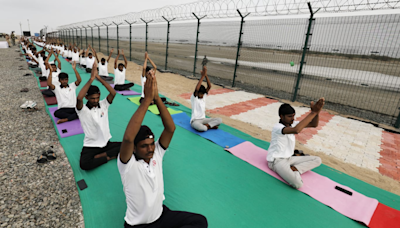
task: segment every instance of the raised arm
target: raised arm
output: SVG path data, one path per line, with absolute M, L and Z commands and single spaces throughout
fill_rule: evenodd
M 125 64 L 125 68 L 127 68 L 128 62 L 126 58 L 122 49 L 121 48 L 121 53 L 124 59 Z
M 99 61 L 99 60 L 96 52 L 94 48 L 92 46 L 91 48 L 93 53 L 97 61 L 98 63 Z
M 95 72 L 95 76 L 106 88 L 109 92 L 109 96 L 108 94 L 107 99 L 110 104 L 112 103 L 114 98 L 115 98 L 116 92 L 110 85 L 110 84 L 103 80 L 98 74 L 97 66 L 97 62 L 95 61 L 93 65 L 92 73 L 94 70 Z
M 207 67 L 205 66 L 203 66 L 203 69 L 207 83 L 207 89 L 206 87 L 207 94 L 211 88 L 211 84 L 209 79 L 208 76 L 207 71 Z
M 159 139 L 160 144 L 165 148 L 168 148 L 173 135 L 176 128 L 173 120 L 167 108 L 159 96 L 158 91 L 157 81 L 155 76 L 155 72 L 151 72 L 153 79 L 154 95 L 154 99 L 158 109 L 159 109 L 164 129 Z
M 56 60 L 58 63 L 58 67 L 61 71 L 61 62 L 58 57 L 58 55 L 54 54 L 54 51 L 52 51 L 54 55 Z
M 89 47 L 88 47 L 85 54 L 85 57 L 88 57 L 89 49 Z M 90 45 L 89 44 L 89 46 L 90 46 Z
M 203 70 L 201 72 L 201 77 L 198 82 L 195 88 L 194 95 L 196 97 L 198 96 L 198 92 L 204 79 L 205 75 L 204 69 L 206 69 L 205 65 L 204 67 L 203 65 Z
M 83 99 L 87 93 L 87 92 L 90 87 L 96 76 L 95 73 L 97 74 L 97 69 L 95 72 L 94 68 L 91 73 L 91 76 L 87 83 L 86 83 L 80 91 L 77 97 L 77 101 L 76 108 L 79 110 L 81 110 L 83 106 Z
M 77 80 L 75 81 L 75 85 L 78 86 L 79 86 L 81 82 L 81 78 L 80 75 L 76 69 L 76 64 L 75 60 L 72 64 L 72 67 L 75 73 Z
M 112 55 L 114 49 L 111 49 L 109 56 L 107 60 L 108 63 Z
M 50 89 L 53 90 L 55 89 L 55 87 L 52 83 L 52 75 L 53 71 L 51 67 L 49 66 L 48 62 L 46 63 L 47 67 L 51 70 L 50 71 L 49 75 L 47 79 L 47 84 Z
M 45 61 L 45 65 L 46 69 L 50 69 L 51 68 L 49 64 L 50 63 L 48 63 L 50 58 L 53 53 L 54 52 L 50 51 L 48 56 Z
M 285 134 L 297 134 L 299 133 L 306 127 L 318 116 L 320 111 L 321 111 L 324 104 L 325 99 L 324 98 L 320 98 L 317 102 L 317 103 L 313 104 L 315 103 L 312 101 L 310 107 L 311 105 L 311 112 L 301 121 L 294 127 L 287 127 L 283 128 L 282 133 Z M 317 121 L 319 119 L 318 117 Z
M 117 69 L 117 62 L 119 58 L 120 54 L 120 50 L 118 50 L 118 53 L 116 59 L 115 57 L 114 65 L 114 69 Z
M 152 77 L 148 77 L 144 86 L 145 97 L 136 111 L 131 118 L 127 126 L 123 139 L 120 150 L 120 159 L 123 163 L 127 163 L 131 158 L 133 153 L 134 147 L 134 140 L 141 126 L 146 113 L 149 106 L 152 102 L 154 98 L 154 85 Z
M 157 71 L 157 67 L 154 62 L 153 62 L 149 56 L 147 58 L 153 67 L 154 75 L 155 75 Z

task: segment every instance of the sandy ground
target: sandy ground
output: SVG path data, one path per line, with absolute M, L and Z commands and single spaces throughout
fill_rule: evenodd
M 297 141 L 296 148 L 301 149 L 308 154 L 320 156 L 324 164 L 349 175 L 375 186 L 396 194 L 400 196 L 400 183 L 390 178 L 373 171 L 340 161 L 333 157 L 320 153 L 315 152 L 305 147 Z M 179 95 L 193 91 L 197 82 L 198 81 L 177 74 L 157 72 L 157 78 L 160 93 L 188 107 L 191 107 L 190 103 Z M 245 123 L 225 116 L 208 113 L 206 114 L 212 117 L 218 117 L 222 118 L 224 123 L 248 134 L 256 138 L 261 139 L 269 142 L 271 138 L 271 132 L 262 129 L 256 126 Z M 136 84 L 141 85 L 140 78 L 142 70 L 141 66 L 133 62 L 129 61 L 126 73 L 126 79 L 135 83 Z M 114 72 L 114 58 L 111 58 L 108 65 L 110 74 Z M 304 105 L 300 103 L 281 100 L 281 102 L 285 102 L 299 106 Z M 223 88 L 213 84 L 212 89 Z M 105 56 L 101 53 L 99 53 L 99 59 Z

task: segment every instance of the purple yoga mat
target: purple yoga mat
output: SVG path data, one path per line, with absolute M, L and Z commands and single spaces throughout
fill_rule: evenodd
M 80 123 L 80 120 L 78 119 L 74 119 L 76 120 L 65 122 L 60 124 L 56 124 L 59 119 L 54 116 L 54 112 L 59 108 L 56 107 L 52 107 L 48 109 L 54 122 L 56 126 L 56 128 L 61 138 L 62 138 L 79 134 L 83 134 L 84 133 Z
M 130 90 L 118 91 L 116 89 L 116 92 L 120 94 L 125 96 L 132 95 L 140 95 L 142 94 L 135 91 Z M 114 88 L 114 84 L 110 84 L 111 87 Z
M 362 222 L 367 225 L 369 224 L 378 204 L 378 200 L 365 196 L 355 191 L 348 187 L 335 182 L 328 178 L 311 171 L 302 174 L 301 176 L 303 180 L 303 186 L 298 190 L 308 195 L 322 203 L 332 208 L 342 214 L 354 220 Z M 268 151 L 256 146 L 250 142 L 246 141 L 232 148 L 225 149 L 237 157 L 245 161 L 262 170 L 272 176 L 286 183 L 280 176 L 273 171 L 269 169 L 266 159 Z M 336 185 L 344 189 L 352 192 L 351 196 L 335 189 Z

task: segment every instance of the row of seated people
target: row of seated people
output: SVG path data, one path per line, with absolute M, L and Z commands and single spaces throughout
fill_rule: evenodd
M 71 63 L 77 79 L 75 82 L 69 83 L 67 74 L 62 72 L 58 74 L 58 85 L 54 84 L 53 74 L 61 70 L 61 65 L 57 55 L 52 49 L 48 56 L 55 55 L 58 66 L 47 66 L 50 71 L 48 78 L 49 89 L 53 91 L 62 104 L 68 103 L 68 107 L 74 108 L 76 115 L 80 120 L 85 135 L 80 160 L 80 167 L 84 170 L 94 169 L 116 158 L 124 189 L 127 205 L 124 227 L 207 227 L 207 219 L 201 215 L 187 212 L 171 211 L 163 204 L 164 196 L 162 164 L 163 157 L 169 145 L 175 130 L 175 125 L 172 118 L 158 92 L 156 72 L 156 66 L 146 52 L 141 79 L 142 83 L 142 91 L 141 104 L 128 123 L 122 142 L 112 142 L 109 126 L 108 110 L 116 95 L 116 91 L 99 75 L 96 60 L 93 64 L 90 78 L 76 96 L 76 88 L 81 82 L 81 78 L 76 69 L 76 62 Z M 280 121 L 273 127 L 270 147 L 266 161 L 269 167 L 278 174 L 294 188 L 300 188 L 303 184 L 301 174 L 321 165 L 321 158 L 314 156 L 305 156 L 301 153 L 295 153 L 295 135 L 301 132 L 304 128 L 317 127 L 319 120 L 319 114 L 324 105 L 324 98 L 320 98 L 316 103 L 310 103 L 311 112 L 301 121 L 294 121 L 295 111 L 289 104 L 282 104 L 279 110 Z M 192 109 L 191 126 L 198 131 L 205 131 L 215 129 L 223 122 L 218 118 L 205 118 L 206 99 L 211 87 L 211 83 L 207 74 L 207 67 L 204 66 L 201 72 L 201 77 L 197 84 L 191 97 Z M 142 124 L 148 107 L 153 104 L 157 105 L 165 129 L 157 141 L 150 128 Z M 92 84 L 96 78 L 108 91 L 108 96 L 100 101 L 100 89 Z M 201 84 L 205 78 L 207 82 L 207 88 Z M 153 68 L 147 66 L 148 61 L 152 64 Z M 83 97 L 87 100 L 87 104 L 83 104 Z M 125 64 L 122 68 L 123 72 L 127 62 L 125 58 Z M 108 64 L 109 59 L 103 63 Z

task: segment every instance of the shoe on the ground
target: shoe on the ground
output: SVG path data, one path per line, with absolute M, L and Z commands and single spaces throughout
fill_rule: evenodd
M 32 109 L 36 107 L 37 103 L 34 101 L 26 101 L 25 103 L 20 106 L 20 108 L 27 109 Z

